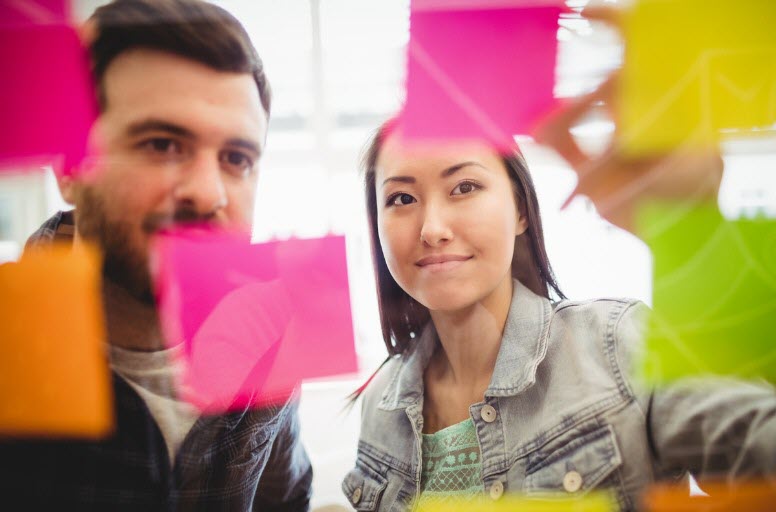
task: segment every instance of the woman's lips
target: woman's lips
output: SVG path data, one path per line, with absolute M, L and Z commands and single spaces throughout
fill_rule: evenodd
M 422 270 L 434 273 L 435 272 L 447 271 L 455 269 L 459 267 L 472 258 L 472 256 L 456 255 L 433 255 L 422 258 L 415 263 Z

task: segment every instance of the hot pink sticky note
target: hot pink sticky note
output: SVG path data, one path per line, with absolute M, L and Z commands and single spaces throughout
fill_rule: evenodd
M 554 94 L 558 17 L 565 8 L 557 1 L 488 0 L 484 2 L 457 0 L 446 4 L 436 0 L 413 0 L 411 5 L 410 40 L 408 51 L 407 98 L 400 122 L 403 135 L 414 140 L 455 139 L 482 139 L 500 148 L 510 148 L 513 144 L 513 135 L 528 133 L 535 123 L 555 105 Z
M 301 380 L 357 372 L 344 243 L 343 237 L 282 241 L 251 245 L 241 236 L 201 231 L 182 231 L 161 235 L 155 245 L 156 278 L 160 317 L 167 342 L 171 344 L 184 343 L 184 375 L 180 388 L 181 396 L 207 414 L 284 402 Z
M 22 25 L 63 24 L 67 22 L 70 14 L 70 4 L 65 0 L 3 0 L 0 4 L 0 25 L 4 26 L 15 25 Z
M 3 114 L 0 120 L 0 171 L 15 171 L 43 164 L 55 164 L 55 169 L 69 175 L 85 156 L 88 133 L 98 112 L 87 53 L 74 29 L 66 23 L 66 3 L 53 1 L 23 2 L 18 0 L 3 4 L 0 12 L 9 16 L 0 23 L 0 64 L 4 70 L 0 86 L 0 110 Z

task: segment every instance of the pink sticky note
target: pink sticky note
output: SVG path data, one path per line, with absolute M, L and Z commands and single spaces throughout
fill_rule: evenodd
M 184 376 L 180 386 L 181 396 L 205 413 L 216 413 L 285 401 L 301 380 L 357 372 L 346 263 L 344 237 L 329 237 L 307 240 L 290 240 L 251 245 L 244 238 L 228 234 L 188 230 L 160 236 L 155 245 L 155 271 L 160 318 L 168 344 L 184 343 Z
M 4 26 L 15 25 L 24 25 L 33 24 L 37 25 L 46 24 L 63 24 L 67 22 L 69 17 L 70 12 L 69 3 L 65 0 L 3 0 L 0 4 L 0 25 Z
M 545 0 L 529 2 L 512 0 L 489 0 L 479 7 L 475 2 L 456 0 L 446 10 L 441 2 L 434 0 L 412 0 L 410 40 L 408 50 L 407 97 L 400 123 L 403 135 L 410 139 L 482 139 L 500 148 L 510 148 L 513 144 L 513 135 L 528 133 L 535 123 L 555 105 L 554 92 L 558 18 L 564 9 L 558 2 Z
M 73 28 L 63 24 L 54 23 L 42 25 L 22 24 L 0 27 L 0 63 L 5 71 L 0 86 L 0 110 L 3 114 L 0 120 L 0 170 L 16 170 L 34 165 L 54 163 L 57 170 L 69 175 L 85 156 L 88 132 L 97 114 L 96 98 L 91 79 L 87 53 Z

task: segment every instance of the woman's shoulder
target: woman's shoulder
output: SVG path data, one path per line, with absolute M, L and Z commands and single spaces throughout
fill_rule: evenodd
M 567 339 L 570 349 L 587 351 L 592 356 L 597 353 L 603 364 L 615 366 L 618 373 L 630 376 L 634 362 L 643 356 L 644 344 L 648 326 L 648 318 L 651 310 L 645 303 L 637 299 L 629 298 L 608 297 L 577 301 L 565 300 L 555 304 L 550 330 L 550 337 L 561 343 Z
M 619 297 L 605 297 L 585 300 L 569 300 L 565 299 L 553 304 L 553 323 L 562 323 L 587 329 L 601 327 L 609 331 L 617 330 L 625 324 L 634 324 L 643 325 L 649 314 L 650 309 L 645 303 L 638 299 Z

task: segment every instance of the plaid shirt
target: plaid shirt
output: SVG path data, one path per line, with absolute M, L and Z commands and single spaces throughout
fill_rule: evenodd
M 10 502 L 25 510 L 49 508 L 87 510 L 236 510 L 272 510 L 285 511 L 308 510 L 311 491 L 312 468 L 299 438 L 297 403 L 294 399 L 282 406 L 246 410 L 225 415 L 200 417 L 186 437 L 171 468 L 163 437 L 146 404 L 128 383 L 114 372 L 113 379 L 117 425 L 113 436 L 102 441 L 46 440 L 4 440 L 0 445 L 0 485 L 4 507 Z M 26 249 L 47 245 L 57 238 L 71 238 L 73 230 L 72 214 L 60 212 L 41 227 L 28 241 Z

